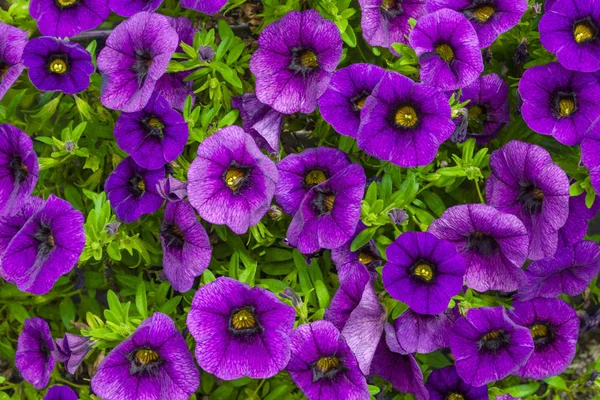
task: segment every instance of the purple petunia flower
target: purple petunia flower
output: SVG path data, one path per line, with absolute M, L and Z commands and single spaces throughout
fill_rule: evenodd
M 48 292 L 59 277 L 71 271 L 77 262 L 84 248 L 86 239 L 83 227 L 84 218 L 81 212 L 74 209 L 70 203 L 51 195 L 22 227 L 10 242 L 2 259 L 0 275 L 6 280 L 17 285 L 20 290 L 35 294 L 44 294 Z
M 436 238 L 433 234 L 426 232 L 407 232 L 400 235 L 386 250 L 387 262 L 382 271 L 382 277 L 385 288 L 393 298 L 406 303 L 417 313 L 426 314 L 438 314 L 443 312 L 447 309 L 450 299 L 461 291 L 465 272 L 465 262 L 452 243 Z
M 476 387 L 466 383 L 460 378 L 454 366 L 448 366 L 441 369 L 435 370 L 429 375 L 426 386 L 430 396 L 429 400 L 488 400 L 488 390 L 487 386 Z
M 524 274 L 521 269 L 527 258 L 529 239 L 526 228 L 518 218 L 512 215 L 501 212 L 492 207 L 481 204 L 457 205 L 446 210 L 438 220 L 434 220 L 427 231 L 439 238 L 453 243 L 466 261 L 465 281 L 467 286 L 478 291 L 497 290 L 506 292 L 516 290 L 524 280 Z
M 192 89 L 193 81 L 184 81 L 194 70 L 188 70 L 190 71 L 168 72 L 161 76 L 156 83 L 154 90 L 161 96 L 165 98 L 171 107 L 176 109 L 183 110 L 185 101 L 187 96 L 191 96 L 194 101 L 195 95 Z M 178 35 L 178 43 L 183 42 L 190 46 L 193 46 L 194 37 L 197 30 L 189 19 L 184 17 L 169 18 L 170 25 L 173 27 Z M 183 53 L 181 46 L 177 46 L 176 52 Z
M 247 284 L 225 277 L 221 277 L 199 289 L 193 299 L 192 306 L 187 318 L 187 325 L 196 342 L 196 359 L 201 368 L 221 379 L 230 380 L 246 376 L 257 379 L 269 378 L 284 369 L 290 359 L 290 335 L 294 326 L 295 310 L 281 301 L 272 293 L 260 287 L 250 288 Z
M 52 355 L 56 361 L 64 363 L 67 371 L 71 374 L 74 374 L 92 348 L 94 343 L 87 337 L 67 333 L 66 332 L 64 337 L 55 340 L 55 348 L 52 352 Z
M 200 276 L 208 266 L 212 252 L 208 236 L 202 225 L 197 219 L 193 208 L 186 200 L 177 202 L 168 202 L 165 208 L 160 234 L 163 251 L 163 264 L 166 276 L 174 289 L 180 292 L 186 292 L 192 288 L 195 277 Z
M 287 238 L 291 246 L 297 247 L 298 251 L 304 254 L 310 254 L 322 249 L 334 249 L 341 246 L 352 237 L 360 219 L 361 206 L 366 180 L 363 168 L 358 164 L 352 164 L 329 179 L 311 188 L 304 198 L 287 231 Z
M 27 41 L 27 33 L 22 30 L 0 22 L 0 100 L 12 85 L 17 79 L 24 68 L 22 61 L 22 53 Z
M 584 138 L 581 143 L 581 161 L 590 171 L 590 178 L 592 185 L 597 192 L 600 192 L 600 120 L 593 125 L 586 133 Z
M 29 196 L 20 201 L 15 207 L 5 212 L 0 212 L 0 261 L 1 259 L 11 241 L 30 218 L 43 206 L 44 200 L 35 196 Z M 0 263 L 0 276 L 2 268 L 1 261 Z
M 200 382 L 200 377 L 192 356 L 187 347 L 186 341 L 173 322 L 167 315 L 157 312 L 153 316 L 143 321 L 132 335 L 113 349 L 99 365 L 96 373 L 91 379 L 91 388 L 95 394 L 105 400 L 165 399 L 174 400 L 185 400 L 196 391 Z
M 351 314 L 359 304 L 365 292 L 365 288 L 375 279 L 363 265 L 362 268 L 358 268 L 353 272 L 340 277 L 340 285 L 331 300 L 329 307 L 325 310 L 324 319 L 332 323 L 340 331 L 343 329 Z
M 203 219 L 213 224 L 225 224 L 237 234 L 244 234 L 250 226 L 256 225 L 269 209 L 278 179 L 278 174 L 275 164 L 259 150 L 251 136 L 244 132 L 242 128 L 237 126 L 231 126 L 220 130 L 202 142 L 198 148 L 197 156 L 192 163 L 188 171 L 188 196 L 191 203 Z
M 15 365 L 25 380 L 33 385 L 36 389 L 41 390 L 47 386 L 52 372 L 55 365 L 55 361 L 50 352 L 54 349 L 54 343 L 51 336 L 48 323 L 44 320 L 37 317 L 25 319 L 23 330 L 20 334 L 18 340 L 15 358 Z
M 470 309 L 465 317 L 459 318 L 455 323 L 452 335 L 450 339 L 450 348 L 455 359 L 455 363 L 458 374 L 466 383 L 475 386 L 481 386 L 494 381 L 500 380 L 517 371 L 526 363 L 533 351 L 534 345 L 529 329 L 516 325 L 507 315 L 503 307 L 483 307 L 485 308 Z
M 294 215 L 298 210 L 303 200 L 312 188 L 324 182 L 351 165 L 349 158 L 343 151 L 334 148 L 322 147 L 309 148 L 297 154 L 291 154 L 285 157 L 277 166 L 279 177 L 275 192 L 277 203 L 287 214 Z
M 483 144 L 496 137 L 500 131 L 510 120 L 510 113 L 508 97 L 508 86 L 497 74 L 490 74 L 479 77 L 474 83 L 462 89 L 462 94 L 459 101 L 463 102 L 469 100 L 469 102 L 466 106 L 468 110 L 468 129 L 467 138 L 476 138 L 479 144 Z M 461 119 L 456 118 L 455 122 L 460 125 Z
M 426 13 L 425 0 L 359 0 L 361 11 L 361 24 L 364 37 L 367 43 L 373 46 L 379 46 L 389 48 L 394 54 L 394 50 L 391 47 L 393 43 L 407 43 L 406 37 L 409 33 L 411 29 L 409 21 L 410 18 L 417 20 Z
M 332 125 L 335 130 L 341 134 L 356 138 L 358 133 L 361 120 L 361 111 L 367 98 L 373 91 L 385 73 L 384 69 L 378 66 L 369 64 L 353 64 L 335 72 L 330 81 L 327 89 L 320 98 L 318 102 L 323 119 Z
M 38 160 L 33 148 L 33 144 L 31 139 L 26 133 L 11 125 L 5 124 L 0 124 L 0 213 L 4 212 L 8 212 L 12 209 L 19 206 L 32 192 L 37 182 L 39 170 Z
M 527 0 L 427 0 L 427 12 L 434 12 L 445 8 L 457 11 L 463 14 L 470 22 L 477 33 L 479 43 L 481 48 L 489 47 L 499 35 L 509 30 L 518 24 L 528 7 Z
M 52 386 L 48 391 L 43 400 L 78 400 L 78 397 L 69 386 Z
M 576 196 L 571 196 L 569 199 L 569 213 L 567 221 L 563 227 L 559 231 L 559 247 L 568 246 L 573 246 L 583 240 L 586 235 L 588 228 L 588 222 L 597 215 L 600 210 L 600 201 L 594 201 L 591 208 L 588 208 L 585 201 L 586 193 Z
M 558 0 L 543 16 L 539 23 L 540 42 L 549 51 L 556 54 L 558 61 L 566 68 L 577 71 L 588 72 L 593 72 L 600 69 L 600 0 L 588 0 L 584 2 L 576 0 Z
M 155 94 L 150 99 L 146 105 L 141 111 L 130 113 L 122 112 L 115 125 L 114 132 L 117 144 L 124 151 L 130 154 L 134 161 L 142 168 L 153 170 L 158 169 L 177 158 L 183 151 L 189 135 L 187 123 L 179 113 L 171 108 L 164 98 Z
M 152 12 L 159 8 L 163 1 L 164 0 L 130 0 L 126 1 L 112 0 L 108 0 L 110 8 L 115 14 L 125 17 L 129 17 L 139 12 Z
M 159 195 L 164 199 L 171 202 L 177 202 L 183 200 L 187 195 L 187 183 L 180 181 L 173 177 L 169 175 L 166 179 L 161 180 L 158 185 L 157 188 Z
M 306 114 L 311 113 L 315 110 L 318 99 L 326 89 L 330 78 L 342 57 L 342 41 L 338 27 L 333 22 L 323 19 L 316 10 L 308 10 L 304 12 L 289 11 L 282 19 L 267 26 L 260 35 L 258 41 L 259 48 L 252 56 L 250 63 L 250 70 L 256 77 L 256 95 L 261 102 L 284 114 L 291 114 L 299 111 Z
M 361 221 L 357 225 L 354 235 L 343 245 L 335 249 L 331 249 L 331 257 L 336 266 L 339 281 L 342 282 L 349 276 L 356 273 L 361 273 L 366 269 L 372 276 L 376 278 L 378 274 L 376 270 L 383 262 L 381 255 L 373 240 L 371 240 L 360 248 L 355 251 L 351 251 L 351 244 L 358 235 L 367 228 Z
M 23 63 L 28 69 L 29 78 L 36 88 L 43 91 L 61 91 L 67 94 L 74 94 L 86 90 L 90 83 L 90 76 L 94 71 L 91 54 L 79 44 L 50 37 L 41 37 L 30 40 L 25 47 L 23 53 Z
M 394 326 L 397 338 L 399 344 L 406 353 L 430 353 L 440 349 L 449 347 L 449 338 L 452 331 L 452 327 L 458 313 L 449 309 L 437 315 L 423 315 L 409 309 L 394 321 Z
M 488 178 L 486 186 L 486 197 L 489 204 L 501 211 L 515 215 L 522 221 L 529 233 L 530 244 L 528 257 L 533 260 L 537 260 L 554 256 L 558 243 L 558 231 L 566 222 L 569 210 L 569 180 L 566 174 L 558 165 L 554 164 L 549 152 L 538 146 L 514 140 L 509 142 L 502 148 L 493 152 L 490 159 L 490 165 L 492 173 Z
M 120 220 L 127 223 L 135 221 L 143 214 L 151 214 L 160 208 L 163 203 L 163 198 L 159 195 L 157 187 L 160 181 L 166 178 L 166 173 L 165 168 L 161 168 L 154 170 L 148 170 L 143 168 L 136 164 L 132 157 L 127 157 L 121 161 L 107 179 L 105 183 L 105 190 L 108 198 L 115 213 Z
M 266 149 L 268 152 L 275 153 L 279 152 L 279 144 L 284 115 L 259 101 L 255 94 L 251 93 L 245 93 L 244 95 L 232 98 L 232 107 L 240 110 L 244 130 L 254 138 L 258 146 Z
M 409 37 L 410 45 L 419 57 L 421 68 L 421 78 L 423 83 L 434 86 L 446 91 L 464 87 L 474 82 L 483 70 L 483 61 L 476 32 L 470 22 L 461 14 L 449 9 L 443 9 L 421 17 Z
M 600 104 L 596 101 L 600 90 L 600 84 L 593 74 L 568 71 L 556 62 L 545 65 L 532 67 L 525 72 L 519 83 L 519 93 L 524 102 L 521 109 L 524 120 L 531 129 L 543 135 L 550 135 L 560 142 L 566 145 L 572 145 L 579 144 L 583 138 L 584 134 L 590 127 L 600 113 Z
M 342 335 L 329 321 L 316 321 L 309 324 L 300 325 L 291 335 L 291 358 L 286 368 L 292 379 L 309 400 L 349 399 L 362 400 L 369 399 L 369 393 L 365 378 L 361 372 L 355 357 Z
M 207 14 L 213 14 L 219 11 L 227 2 L 227 0 L 181 0 L 180 3 L 183 8 L 189 8 L 202 13 Z
M 110 11 L 108 0 L 32 0 L 29 5 L 29 12 L 32 18 L 36 20 L 40 34 L 47 36 L 54 36 L 60 38 L 74 36 L 82 32 L 96 28 L 108 18 Z
M 128 112 L 140 111 L 148 102 L 156 85 L 156 81 L 165 74 L 168 64 L 179 43 L 179 37 L 168 18 L 159 14 L 144 12 L 140 12 L 121 23 L 115 28 L 106 40 L 106 45 L 100 52 L 97 59 L 98 68 L 103 78 L 100 98 L 104 106 L 113 109 Z
M 417 400 L 429 400 L 428 393 L 423 382 L 423 374 L 413 355 L 407 354 L 401 347 L 398 342 L 394 329 L 391 324 L 386 324 L 372 363 L 372 373 L 377 375 L 391 382 L 392 386 L 398 391 L 413 394 Z
M 532 262 L 525 273 L 527 281 L 519 290 L 518 294 L 520 300 L 528 300 L 538 297 L 551 298 L 559 296 L 564 293 L 570 296 L 577 296 L 583 292 L 600 271 L 600 247 L 597 243 L 590 241 L 582 241 L 571 247 L 560 248 L 556 253 L 555 257 Z
M 545 299 L 540 298 L 525 302 L 513 302 L 514 310 L 508 312 L 510 317 L 516 324 L 529 328 L 534 344 L 534 350 L 527 362 L 515 375 L 526 378 L 541 379 L 561 374 L 569 366 L 575 355 L 578 335 L 579 319 L 574 309 L 561 299 Z
M 368 154 L 406 168 L 425 165 L 433 161 L 440 145 L 452 135 L 455 126 L 451 119 L 451 110 L 445 94 L 439 89 L 421 84 L 417 84 L 407 77 L 394 72 L 387 72 L 373 91 L 372 95 L 367 98 L 361 111 L 361 122 L 358 132 L 358 146 Z

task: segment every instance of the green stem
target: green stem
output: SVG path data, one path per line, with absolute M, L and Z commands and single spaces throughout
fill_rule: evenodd
M 481 203 L 484 204 L 486 203 L 483 197 L 481 190 L 479 186 L 479 181 L 477 180 L 479 179 L 475 180 L 475 184 L 479 198 Z

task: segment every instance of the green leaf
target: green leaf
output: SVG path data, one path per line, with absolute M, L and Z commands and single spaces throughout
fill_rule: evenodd
M 585 203 L 588 209 L 592 207 L 594 203 L 596 197 L 596 193 L 593 191 L 588 191 L 585 198 Z
M 183 296 L 176 296 L 166 302 L 159 310 L 160 312 L 168 315 L 172 313 L 177 307 L 181 301 L 182 297 Z
M 562 390 L 566 390 L 568 389 L 566 381 L 560 376 L 553 376 L 555 377 L 551 377 L 543 379 L 543 381 L 547 383 L 549 386 Z
M 75 320 L 75 311 L 73 302 L 70 297 L 65 297 L 59 304 L 59 308 L 60 316 L 64 326 L 68 329 L 72 327 L 71 321 Z
M 377 186 L 377 182 L 372 182 L 369 186 L 367 192 L 366 191 L 365 201 L 370 204 L 373 204 L 377 199 L 377 190 L 378 192 Z
M 148 312 L 147 297 L 145 283 L 142 279 L 137 288 L 135 299 L 136 308 L 141 317 L 145 320 L 148 316 Z
M 14 303 L 10 302 L 12 303 L 8 303 L 8 310 L 11 316 L 12 315 L 19 323 L 23 324 L 25 320 L 25 319 L 30 318 L 30 315 L 26 308 L 21 304 L 19 303 Z
M 581 183 L 579 182 L 574 182 L 570 187 L 570 196 L 577 196 L 582 194 L 585 190 L 582 186 L 581 188 Z
M 359 233 L 353 241 L 350 249 L 352 252 L 356 251 L 368 243 L 373 237 L 377 229 L 377 227 L 372 227 L 374 228 L 369 228 L 364 230 Z
M 318 303 L 319 303 L 319 307 L 324 309 L 328 307 L 330 303 L 330 295 L 328 290 L 324 283 L 320 280 L 318 280 L 314 282 L 314 286 L 317 297 Z
M 529 396 L 533 394 L 537 391 L 540 386 L 540 382 L 532 382 L 532 383 L 514 386 L 505 389 L 505 392 L 509 394 L 514 397 L 524 397 Z
M 436 216 L 440 217 L 446 209 L 443 200 L 436 194 L 429 191 L 425 191 L 421 193 L 428 208 L 436 214 Z

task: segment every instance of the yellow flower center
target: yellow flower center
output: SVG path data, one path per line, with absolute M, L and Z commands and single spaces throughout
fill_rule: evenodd
M 305 176 L 304 181 L 306 185 L 313 186 L 317 185 L 327 180 L 327 177 L 323 171 L 318 169 L 313 169 L 315 170 L 310 170 Z
M 327 195 L 324 200 L 324 204 L 327 211 L 331 212 L 333 209 L 335 201 L 335 198 L 336 196 L 332 194 L 328 195 Z
M 241 309 L 235 313 L 232 317 L 231 323 L 233 327 L 238 330 L 254 328 L 257 324 L 255 317 L 252 312 L 246 309 Z
M 478 21 L 484 23 L 482 22 L 486 22 L 489 18 L 491 18 L 495 11 L 495 8 L 491 5 L 483 5 L 481 6 L 476 8 L 473 12 L 473 14 Z
M 49 234 L 47 240 L 47 242 L 48 246 L 53 247 L 55 246 L 55 240 L 52 234 Z
M 544 194 L 542 190 L 538 188 L 534 188 L 531 192 L 531 196 L 535 199 L 539 200 L 543 200 L 544 198 Z
M 455 393 L 450 393 L 447 398 L 447 400 L 464 400 L 464 398 L 461 394 Z
M 140 179 L 137 183 L 136 185 L 139 190 L 143 192 L 147 189 L 146 188 L 144 180 Z
M 308 50 L 303 50 L 300 55 L 300 64 L 305 67 L 308 68 L 314 68 L 318 67 L 318 63 L 316 54 L 312 51 Z
M 58 4 L 62 7 L 66 7 L 71 6 L 78 3 L 80 1 L 78 0 L 56 0 Z
M 575 24 L 573 34 L 574 34 L 574 38 L 577 43 L 583 43 L 593 39 L 595 35 L 595 31 L 588 21 L 583 21 Z
M 445 44 L 439 44 L 435 49 L 435 51 L 441 59 L 447 62 L 453 61 L 454 57 L 454 52 L 452 48 L 449 45 Z
M 148 121 L 148 126 L 149 124 L 152 128 L 153 127 L 161 129 L 164 128 L 164 123 L 163 125 L 162 121 L 155 117 L 151 117 Z
M 246 172 L 239 168 L 232 166 L 227 171 L 225 175 L 225 181 L 227 185 L 231 190 L 235 191 L 239 189 L 246 175 Z
M 532 326 L 530 329 L 533 339 L 538 338 L 547 337 L 549 333 L 548 327 L 546 325 L 539 324 Z
M 360 98 L 355 102 L 355 106 L 360 110 L 363 108 L 367 97 L 365 96 Z
M 483 341 L 487 341 L 497 339 L 501 336 L 501 332 L 499 331 L 494 331 L 484 335 L 482 338 Z
M 568 98 L 564 98 L 560 99 L 559 104 L 559 115 L 562 117 L 566 117 L 570 116 L 573 112 L 575 108 L 575 100 L 570 97 L 566 97 Z
M 63 74 L 67 72 L 68 67 L 66 61 L 62 59 L 58 58 L 50 62 L 49 67 L 50 72 L 58 74 Z
M 475 120 L 482 116 L 483 114 L 483 110 L 478 106 L 472 106 L 468 111 L 468 119 L 471 120 Z
M 396 111 L 395 118 L 395 123 L 403 127 L 409 128 L 413 127 L 417 124 L 418 120 L 416 111 L 413 107 L 409 106 L 404 106 Z
M 358 257 L 359 262 L 360 262 L 365 265 L 367 265 L 373 261 L 373 256 L 369 253 L 364 251 L 360 251 Z
M 143 365 L 147 365 L 159 359 L 159 355 L 156 351 L 149 349 L 141 349 L 136 351 L 135 355 L 135 359 L 138 363 L 139 364 Z
M 383 0 L 380 7 L 385 10 L 392 10 L 396 5 L 396 1 L 394 0 Z
M 319 359 L 316 363 L 316 367 L 323 373 L 326 373 L 331 370 L 336 368 L 340 365 L 340 361 L 337 357 L 333 356 L 331 357 L 323 357 Z
M 414 270 L 414 275 L 419 277 L 423 279 L 428 282 L 432 280 L 433 278 L 433 269 L 428 264 L 422 263 L 416 266 Z

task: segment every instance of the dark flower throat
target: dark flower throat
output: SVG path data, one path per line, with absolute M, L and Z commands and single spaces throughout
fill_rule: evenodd
M 336 195 L 330 189 L 325 189 L 315 188 L 317 194 L 312 202 L 313 207 L 319 216 L 327 215 L 331 213 L 333 209 L 335 203 Z
M 72 8 L 76 6 L 80 3 L 81 0 L 55 0 L 55 4 L 58 8 L 62 10 Z
M 436 273 L 436 267 L 430 263 L 426 261 L 422 260 L 417 260 L 414 265 L 410 268 L 410 272 L 411 276 L 415 279 L 421 281 L 425 283 L 431 283 L 434 281 Z
M 573 36 L 577 44 L 583 44 L 587 43 L 594 42 L 598 39 L 599 30 L 598 27 L 593 20 L 589 17 L 576 21 L 573 25 Z
M 144 179 L 139 175 L 137 174 L 132 177 L 128 180 L 129 186 L 129 191 L 137 198 L 141 197 L 145 192 L 146 191 L 146 187 Z
M 402 9 L 401 1 L 395 0 L 382 0 L 380 7 L 380 11 L 381 15 L 390 20 L 402 14 L 404 10 Z
M 472 21 L 482 24 L 488 21 L 494 14 L 496 9 L 493 1 L 487 0 L 475 0 L 472 5 L 463 9 L 462 11 L 465 16 Z
M 479 350 L 485 350 L 489 352 L 494 353 L 500 350 L 510 343 L 510 336 L 502 330 L 496 330 L 498 331 L 493 331 L 486 334 L 479 340 Z
M 529 328 L 533 338 L 534 344 L 536 347 L 543 346 L 547 345 L 553 342 L 554 338 L 554 331 L 553 327 L 548 324 L 544 323 L 537 323 Z
M 9 65 L 5 62 L 1 60 L 0 61 L 0 82 L 1 82 L 4 76 L 5 76 L 9 69 Z
M 154 116 L 150 116 L 150 117 L 143 119 L 142 122 L 145 130 L 149 136 L 161 139 L 164 137 L 163 131 L 164 127 L 165 127 L 163 123 L 158 117 Z
M 477 231 L 474 232 L 468 237 L 466 247 L 467 250 L 474 250 L 481 254 L 485 256 L 489 256 L 493 254 L 499 247 L 499 246 L 496 240 L 493 236 Z
M 577 98 L 575 93 L 568 90 L 558 92 L 553 96 L 552 112 L 555 117 L 559 119 L 569 117 L 577 111 Z
M 247 306 L 240 308 L 234 309 L 231 314 L 229 322 L 229 331 L 236 336 L 251 336 L 263 333 L 264 330 L 257 318 L 256 318 L 254 306 Z
M 130 363 L 130 375 L 141 374 L 146 374 L 152 376 L 156 375 L 160 366 L 164 360 L 156 351 L 146 346 L 142 346 L 135 349 L 128 353 L 126 357 Z
M 167 247 L 182 247 L 185 242 L 185 237 L 179 228 L 176 224 L 167 224 L 161 231 L 162 236 L 165 240 Z
M 313 373 L 313 382 L 316 382 L 322 379 L 332 380 L 339 372 L 343 371 L 344 367 L 341 361 L 338 357 L 334 356 L 328 356 L 326 357 L 322 357 L 315 362 L 311 366 Z
M 70 62 L 69 56 L 66 54 L 54 54 L 49 56 L 46 67 L 49 73 L 58 75 L 62 75 L 69 72 L 71 67 Z
M 47 256 L 56 245 L 54 237 L 49 226 L 43 222 L 40 222 L 38 229 L 34 234 L 34 238 L 39 242 L 37 250 L 39 256 L 43 257 Z
M 293 71 L 298 72 L 305 75 L 315 70 L 319 67 L 317 54 L 311 49 L 306 47 L 296 47 L 292 49 L 292 60 L 288 68 Z
M 230 166 L 223 174 L 223 179 L 224 181 L 231 191 L 235 194 L 239 193 L 239 191 L 250 183 L 249 179 L 250 175 L 250 168 L 241 166 L 233 161 Z
M 153 58 L 149 52 L 145 50 L 136 51 L 136 60 L 132 68 L 134 72 L 138 78 L 138 83 L 142 83 L 145 79 L 153 62 Z
M 543 206 L 544 194 L 542 190 L 529 183 L 520 183 L 521 188 L 520 193 L 518 197 L 518 201 L 523 205 L 524 210 L 531 214 L 537 214 L 541 212 Z
M 8 166 L 12 172 L 15 183 L 22 184 L 29 176 L 29 172 L 28 167 L 24 164 L 21 156 L 17 154 L 14 154 Z

